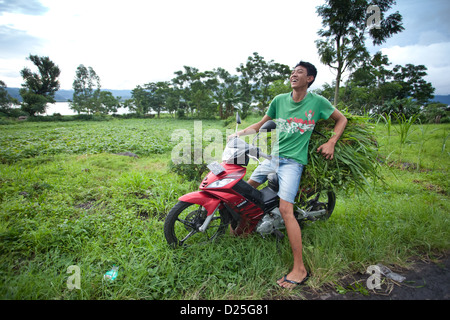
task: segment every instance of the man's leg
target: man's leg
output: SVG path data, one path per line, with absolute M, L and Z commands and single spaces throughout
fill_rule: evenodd
M 294 215 L 294 203 L 298 191 L 302 173 L 303 171 L 303 165 L 289 159 L 280 159 L 280 165 L 278 170 L 279 186 L 279 190 L 278 194 L 280 198 L 279 210 L 284 221 L 293 256 L 293 267 L 290 273 L 286 275 L 286 278 L 283 278 L 277 281 L 280 286 L 288 288 L 294 287 L 296 285 L 285 280 L 293 281 L 298 283 L 302 281 L 306 278 L 307 274 L 303 261 L 302 250 L 302 240 L 300 227 Z
M 247 182 L 256 189 L 261 183 L 254 180 L 260 180 L 264 182 L 270 172 L 277 172 L 280 180 L 280 190 L 279 194 L 280 198 L 279 210 L 284 220 L 293 255 L 294 261 L 293 269 L 286 277 L 286 279 L 297 282 L 301 282 L 307 276 L 307 272 L 303 263 L 302 252 L 302 244 L 301 231 L 298 223 L 294 216 L 294 212 L 293 203 L 283 200 L 284 196 L 288 199 L 294 200 L 299 186 L 301 175 L 304 167 L 293 161 L 282 160 L 283 164 L 280 168 L 280 160 L 270 161 L 265 160 L 255 171 Z M 280 286 L 289 288 L 296 285 L 286 282 L 283 278 L 277 281 Z
M 291 247 L 293 255 L 294 264 L 291 272 L 287 274 L 286 279 L 291 281 L 300 282 L 306 278 L 307 272 L 303 262 L 302 253 L 302 245 L 301 230 L 297 221 L 294 216 L 293 204 L 284 200 L 280 199 L 280 207 L 279 205 L 280 212 L 284 220 L 288 237 Z M 284 277 L 276 282 L 281 286 L 286 288 L 290 288 L 295 286 L 294 284 L 284 281 Z
M 275 172 L 276 172 L 277 166 L 273 165 L 277 163 L 266 159 L 255 169 L 250 178 L 247 182 L 253 187 L 256 188 L 266 181 L 267 179 L 268 174 Z

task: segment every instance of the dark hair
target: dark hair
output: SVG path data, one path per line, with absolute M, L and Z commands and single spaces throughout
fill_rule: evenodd
M 308 84 L 308 88 L 312 85 L 316 78 L 317 74 L 317 70 L 314 65 L 308 62 L 300 61 L 295 67 L 294 69 L 299 66 L 300 66 L 304 67 L 307 71 L 307 76 L 312 76 L 314 77 L 313 81 L 312 81 Z

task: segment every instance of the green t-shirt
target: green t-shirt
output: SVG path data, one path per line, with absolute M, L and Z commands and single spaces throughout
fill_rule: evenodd
M 316 123 L 320 120 L 329 118 L 335 109 L 327 99 L 319 95 L 312 93 L 307 93 L 306 97 L 301 101 L 297 103 L 293 100 L 290 93 L 277 95 L 271 103 L 266 114 L 277 123 L 277 141 L 274 146 L 272 154 L 282 157 L 292 159 L 304 165 L 308 164 L 308 147 L 311 135 Z

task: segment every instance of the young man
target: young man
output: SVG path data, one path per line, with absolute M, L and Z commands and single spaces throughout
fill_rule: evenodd
M 272 160 L 266 160 L 255 169 L 248 183 L 256 188 L 267 180 L 267 175 L 272 172 L 276 172 L 279 180 L 279 192 L 280 202 L 279 209 L 284 220 L 293 255 L 294 262 L 291 272 L 277 281 L 281 287 L 290 288 L 303 284 L 308 278 L 309 274 L 305 268 L 302 256 L 302 243 L 300 227 L 294 216 L 293 204 L 299 187 L 303 166 L 307 164 L 308 147 L 310 138 L 315 125 L 320 119 L 326 119 L 330 117 L 335 121 L 334 134 L 325 144 L 321 145 L 318 149 L 326 159 L 333 159 L 335 145 L 346 127 L 347 120 L 341 112 L 332 106 L 328 100 L 320 96 L 306 91 L 316 78 L 317 72 L 316 68 L 310 63 L 300 61 L 292 72 L 290 79 L 292 92 L 276 96 L 272 102 L 262 120 L 237 133 L 240 136 L 257 132 L 266 121 L 273 119 L 277 124 L 277 134 L 278 140 L 274 147 Z

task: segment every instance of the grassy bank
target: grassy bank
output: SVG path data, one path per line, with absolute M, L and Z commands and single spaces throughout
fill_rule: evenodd
M 169 249 L 163 236 L 163 219 L 180 195 L 196 189 L 198 184 L 187 182 L 168 169 L 171 151 L 177 142 L 170 139 L 174 129 L 193 130 L 193 122 L 168 119 L 130 119 L 105 122 L 23 123 L 0 127 L 0 298 L 5 299 L 259 299 L 301 295 L 301 291 L 288 292 L 277 288 L 274 281 L 290 270 L 291 252 L 286 238 L 278 244 L 274 238 L 262 239 L 258 234 L 242 239 L 227 235 L 211 245 L 179 250 Z M 303 229 L 305 263 L 313 275 L 308 285 L 314 288 L 327 284 L 333 285 L 348 272 L 365 271 L 368 266 L 376 263 L 406 265 L 411 256 L 429 256 L 448 250 L 450 237 L 448 171 L 450 159 L 447 143 L 450 125 L 414 125 L 404 143 L 400 142 L 398 132 L 378 123 L 377 132 L 384 183 L 376 182 L 365 195 L 339 193 L 335 211 L 329 221 L 306 225 Z M 80 266 L 81 289 L 69 290 L 67 268 L 72 265 Z M 226 128 L 221 121 L 202 121 L 202 130 L 215 129 L 225 132 Z M 104 280 L 102 275 L 114 265 L 119 266 L 119 276 L 112 282 Z M 136 153 L 140 158 L 115 155 L 126 151 Z

